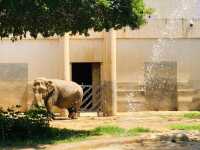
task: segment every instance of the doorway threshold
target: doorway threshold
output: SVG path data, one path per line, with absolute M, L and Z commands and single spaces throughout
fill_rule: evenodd
M 97 112 L 81 112 L 80 115 L 80 117 L 97 117 L 98 116 Z

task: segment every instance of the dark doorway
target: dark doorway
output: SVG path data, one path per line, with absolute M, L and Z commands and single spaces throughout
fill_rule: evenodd
M 89 110 L 92 106 L 92 96 L 93 98 L 92 93 L 92 63 L 72 63 L 72 81 L 73 81 L 81 85 L 83 89 L 84 95 L 81 107 L 81 111 Z M 86 108 L 88 109 L 85 109 Z
M 84 112 L 96 112 L 100 107 L 101 94 L 100 79 L 100 63 L 72 63 L 72 80 L 82 86 L 84 94 L 81 107 L 81 111 Z
M 72 81 L 73 81 L 81 85 L 92 85 L 92 63 L 72 63 Z

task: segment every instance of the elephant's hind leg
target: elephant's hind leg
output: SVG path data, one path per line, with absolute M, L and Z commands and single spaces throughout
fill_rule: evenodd
M 76 101 L 75 103 L 76 113 L 77 117 L 80 117 L 80 107 L 81 103 L 80 105 L 81 102 L 80 101 Z
M 68 109 L 69 115 L 67 116 L 71 119 L 77 119 L 77 111 L 75 107 L 73 106 L 69 108 Z

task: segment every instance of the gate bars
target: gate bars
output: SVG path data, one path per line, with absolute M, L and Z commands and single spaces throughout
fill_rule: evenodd
M 102 89 L 102 85 L 94 85 L 96 86 L 88 85 L 81 85 L 81 86 L 83 89 L 84 94 L 83 97 L 81 107 L 81 112 L 102 112 L 103 96 Z

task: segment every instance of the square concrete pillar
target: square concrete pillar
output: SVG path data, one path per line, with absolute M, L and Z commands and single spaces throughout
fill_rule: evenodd
M 63 79 L 67 81 L 70 81 L 71 79 L 71 70 L 70 55 L 70 46 L 69 48 L 70 41 L 70 37 L 68 33 L 64 33 L 66 34 L 61 38 L 62 47 L 63 51 L 63 69 L 62 67 L 63 73 Z
M 117 94 L 116 75 L 116 44 L 117 36 L 116 38 L 116 33 L 113 29 L 109 32 L 105 32 L 104 35 L 104 45 L 105 47 L 103 51 L 103 56 L 102 71 L 101 75 L 102 79 L 104 97 L 103 108 L 103 112 L 104 116 L 111 116 L 116 115 L 117 109 Z
M 144 73 L 145 81 L 145 85 L 144 83 L 145 88 L 146 106 L 148 110 L 161 111 L 170 111 L 177 110 L 177 63 L 175 62 L 161 61 L 163 62 L 146 62 L 145 65 L 145 75 Z
M 101 86 L 101 79 L 100 74 L 101 70 L 100 65 L 102 64 L 98 63 L 93 63 L 92 66 L 92 99 L 93 107 L 99 104 L 100 103 L 102 103 L 102 96 L 101 89 L 102 91 L 100 84 Z M 100 111 L 100 108 L 97 108 L 97 111 Z

